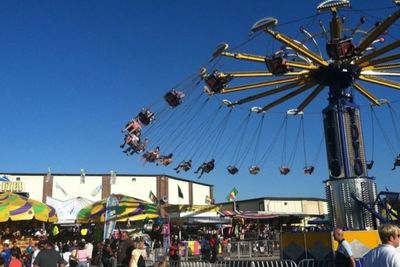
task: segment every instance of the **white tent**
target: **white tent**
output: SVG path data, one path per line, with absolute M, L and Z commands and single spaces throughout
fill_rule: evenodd
M 58 218 L 58 223 L 61 224 L 72 224 L 75 222 L 78 212 L 84 207 L 93 203 L 93 201 L 87 199 L 82 197 L 78 197 L 63 201 L 47 196 L 46 201 L 47 204 L 55 208 L 57 212 Z

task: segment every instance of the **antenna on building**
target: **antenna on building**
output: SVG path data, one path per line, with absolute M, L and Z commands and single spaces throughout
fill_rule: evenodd
M 47 173 L 45 179 L 45 181 L 47 184 L 50 180 L 52 175 L 50 167 L 48 167 Z
M 116 182 L 117 175 L 116 171 L 112 170 L 111 169 L 110 176 L 110 180 L 111 184 L 115 184 Z
M 80 182 L 81 184 L 85 184 L 86 169 L 85 171 L 85 169 L 81 169 L 80 172 L 81 172 L 80 177 Z

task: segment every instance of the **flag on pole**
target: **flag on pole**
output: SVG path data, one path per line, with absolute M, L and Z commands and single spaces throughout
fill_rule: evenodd
M 183 199 L 184 197 L 183 193 L 180 187 L 179 186 L 178 184 L 178 197 Z
M 151 201 L 151 202 L 156 204 L 157 202 L 158 204 L 158 199 L 154 193 L 150 190 L 149 197 L 149 198 Z
M 226 198 L 228 202 L 230 202 L 234 201 L 234 198 L 235 200 L 237 193 L 238 195 L 238 190 L 234 187 L 231 191 Z

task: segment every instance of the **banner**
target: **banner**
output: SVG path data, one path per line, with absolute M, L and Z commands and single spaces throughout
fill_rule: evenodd
M 182 198 L 183 200 L 184 196 L 183 193 L 180 187 L 179 186 L 178 184 L 178 198 Z
M 111 239 L 113 231 L 115 228 L 117 222 L 116 217 L 117 216 L 116 212 L 119 202 L 116 196 L 112 194 L 107 198 L 105 217 L 104 227 L 103 240 L 110 239 Z
M 152 203 L 157 204 L 158 204 L 158 199 L 154 193 L 150 190 L 149 196 L 149 200 L 150 199 Z

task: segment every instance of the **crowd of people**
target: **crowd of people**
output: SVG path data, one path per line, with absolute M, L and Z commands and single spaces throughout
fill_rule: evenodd
M 108 239 L 102 242 L 94 243 L 90 238 L 51 242 L 45 229 L 41 228 L 29 232 L 34 238 L 27 239 L 28 244 L 20 247 L 17 241 L 17 231 L 8 226 L 0 230 L 2 242 L 2 249 L 0 255 L 0 266 L 13 267 L 45 267 L 49 266 L 72 267 L 87 267 L 91 266 L 114 267 L 145 267 L 148 259 L 155 261 L 159 267 L 178 266 L 183 252 L 189 246 L 179 240 L 177 236 L 172 236 L 171 244 L 163 249 L 159 239 L 150 241 L 140 236 L 132 238 L 127 231 L 121 231 L 112 240 Z M 275 236 L 275 232 L 271 226 L 264 224 L 247 224 L 240 228 L 236 236 L 235 230 L 224 231 L 223 229 L 202 232 L 198 239 L 201 249 L 200 259 L 211 263 L 221 260 L 229 260 L 233 258 L 232 249 L 236 241 L 240 241 L 243 233 L 247 230 L 247 235 L 257 230 L 258 238 L 251 241 L 253 254 L 272 255 L 272 250 L 279 250 L 279 237 Z M 398 248 L 400 244 L 400 230 L 398 226 L 389 224 L 379 226 L 378 231 L 382 244 L 368 252 L 360 261 L 363 267 L 377 266 L 400 267 L 400 252 Z M 333 229 L 333 238 L 339 243 L 335 256 L 335 267 L 354 267 L 358 266 L 350 245 L 345 239 L 345 231 L 341 229 Z M 23 230 L 20 234 L 26 234 Z

